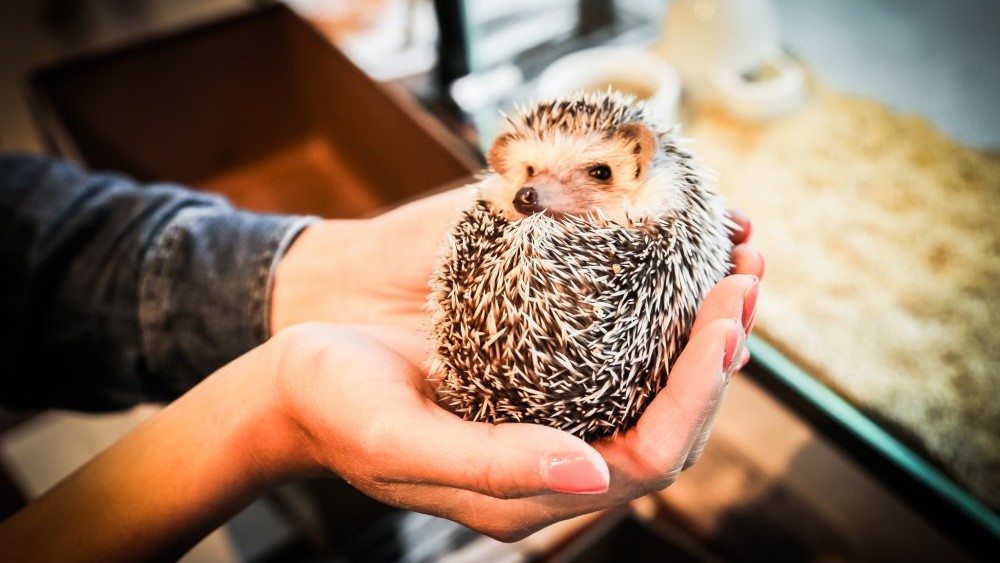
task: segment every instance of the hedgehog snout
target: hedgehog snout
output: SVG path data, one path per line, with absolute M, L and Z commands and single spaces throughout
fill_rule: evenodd
M 512 202 L 516 210 L 523 215 L 531 215 L 540 211 L 538 192 L 533 186 L 524 186 L 517 191 Z

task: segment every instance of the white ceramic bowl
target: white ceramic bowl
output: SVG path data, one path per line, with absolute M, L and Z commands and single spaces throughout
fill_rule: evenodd
M 621 47 L 597 47 L 579 51 L 558 59 L 543 71 L 538 82 L 538 91 L 542 96 L 578 93 L 582 91 L 605 91 L 610 87 L 645 101 L 648 109 L 653 116 L 669 124 L 676 123 L 681 91 L 680 79 L 674 67 L 660 56 L 637 48 Z
M 782 113 L 796 106 L 801 100 L 804 88 L 804 76 L 800 65 L 781 50 L 778 23 L 771 0 L 675 0 L 668 9 L 663 28 L 663 40 L 655 50 L 677 68 L 687 94 L 697 100 L 718 102 L 738 116 L 753 119 L 765 118 Z

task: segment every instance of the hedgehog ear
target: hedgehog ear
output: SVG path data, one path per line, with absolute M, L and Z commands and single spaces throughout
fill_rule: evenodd
M 621 126 L 616 134 L 629 148 L 635 159 L 636 167 L 634 173 L 635 179 L 639 180 L 644 178 L 657 148 L 656 136 L 649 127 L 639 122 L 630 122 Z
M 510 133 L 505 133 L 495 138 L 487 155 L 487 161 L 489 166 L 499 174 L 505 175 L 508 170 L 507 161 L 507 155 L 510 143 L 513 141 L 513 135 Z

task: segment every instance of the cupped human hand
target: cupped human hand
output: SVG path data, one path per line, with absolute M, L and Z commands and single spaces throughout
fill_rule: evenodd
M 749 245 L 751 221 L 734 209 L 729 216 L 738 227 L 731 235 L 733 272 L 707 295 L 696 320 L 689 343 L 670 372 L 668 382 L 633 428 L 611 440 L 588 444 L 555 429 L 525 424 L 490 425 L 463 421 L 437 405 L 425 370 L 427 354 L 427 285 L 447 229 L 473 200 L 473 190 L 461 188 L 411 203 L 369 220 L 318 222 L 303 233 L 280 264 L 274 294 L 272 323 L 276 331 L 304 321 L 331 321 L 340 325 L 306 324 L 280 332 L 274 342 L 283 349 L 281 387 L 287 412 L 304 441 L 297 457 L 311 467 L 334 472 L 365 493 L 390 504 L 449 518 L 502 540 L 517 539 L 559 520 L 617 505 L 665 487 L 701 455 L 730 373 L 749 359 L 741 340 L 753 324 L 758 279 L 764 274 L 764 258 Z
M 516 540 L 557 521 L 617 505 L 667 486 L 700 454 L 731 373 L 740 362 L 747 326 L 743 320 L 751 319 L 757 278 L 748 274 L 727 277 L 709 293 L 699 313 L 691 339 L 671 371 L 667 383 L 633 428 L 614 438 L 588 444 L 562 431 L 534 424 L 489 424 L 464 421 L 437 405 L 423 365 L 422 344 L 414 332 L 396 327 L 301 324 L 278 334 L 270 345 L 281 352 L 276 390 L 285 417 L 299 442 L 293 449 L 298 472 L 331 471 L 370 496 L 392 505 L 448 518 L 501 540 Z

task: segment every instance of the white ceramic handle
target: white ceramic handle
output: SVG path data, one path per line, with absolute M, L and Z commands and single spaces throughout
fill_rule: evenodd
M 710 73 L 709 80 L 716 99 L 733 113 L 741 117 L 751 119 L 762 119 L 786 112 L 798 105 L 802 99 L 804 87 L 804 76 L 801 67 L 786 55 L 781 54 L 769 63 L 778 72 L 775 76 L 759 81 L 748 81 L 736 72 L 725 69 L 718 69 Z

